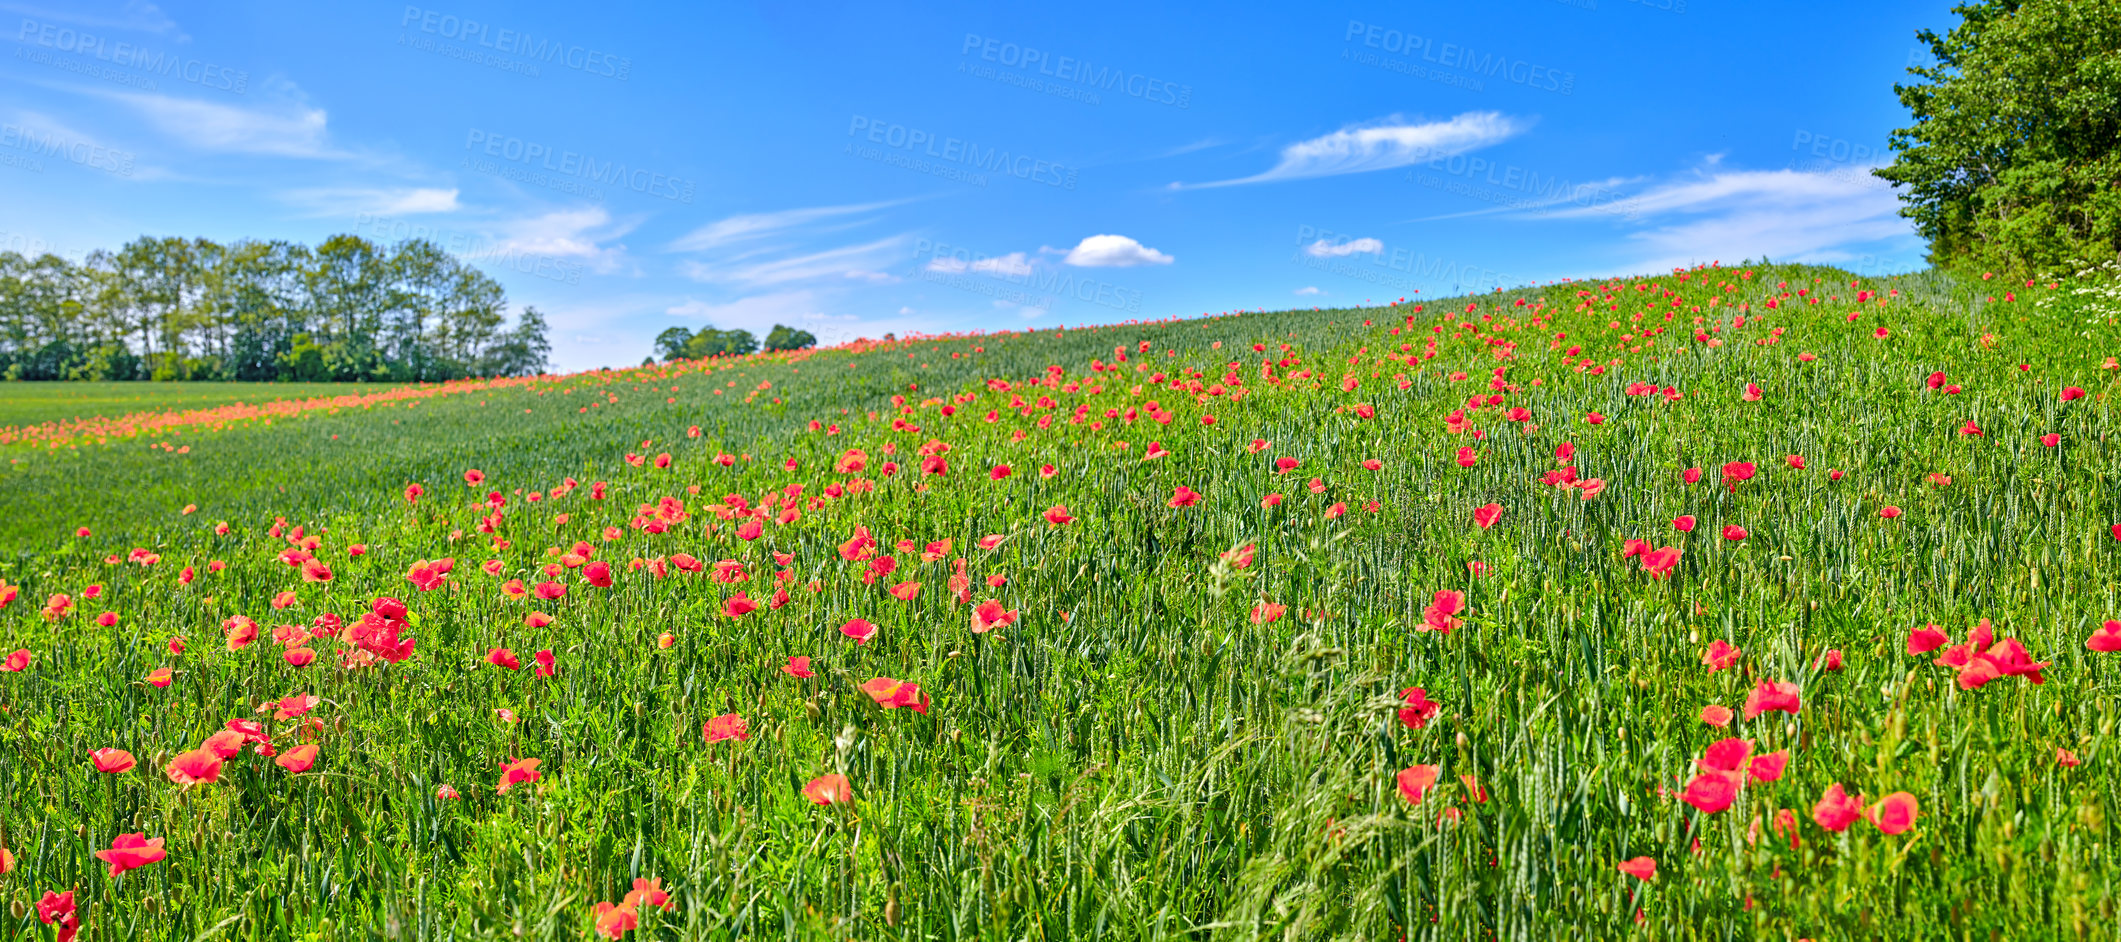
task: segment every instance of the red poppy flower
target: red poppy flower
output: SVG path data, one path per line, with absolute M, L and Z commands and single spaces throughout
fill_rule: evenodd
M 971 629 L 976 635 L 989 632 L 996 628 L 1005 627 L 1015 622 L 1020 614 L 1015 610 L 1004 610 L 999 601 L 990 599 L 983 602 L 973 609 Z
M 165 767 L 165 774 L 177 784 L 186 786 L 217 781 L 222 769 L 224 759 L 209 749 L 202 748 L 179 754 Z
M 1718 771 L 1708 771 L 1696 775 L 1690 782 L 1681 796 L 1682 800 L 1705 813 L 1712 814 L 1725 810 L 1735 801 L 1737 786 L 1726 773 Z
M 463 478 L 468 485 L 475 486 L 482 484 L 485 480 L 485 476 L 483 472 L 477 469 L 470 469 L 464 473 Z
M 1427 699 L 1424 688 L 1410 687 L 1402 690 L 1400 694 L 1406 705 L 1399 709 L 1398 716 L 1403 725 L 1411 729 L 1421 730 L 1440 710 L 1440 704 Z
M 1440 766 L 1416 764 L 1399 772 L 1396 778 L 1398 788 L 1403 797 L 1409 802 L 1416 805 L 1420 804 L 1427 791 L 1435 785 L 1440 774 Z
M 803 797 L 820 806 L 851 802 L 851 785 L 845 776 L 835 773 L 817 777 L 806 784 L 802 790 Z
M 1499 519 L 1503 511 L 1502 505 L 1496 503 L 1490 503 L 1476 509 L 1474 513 L 1474 523 L 1483 530 L 1491 528 Z
M 839 630 L 844 635 L 852 639 L 858 644 L 864 644 L 874 636 L 877 630 L 877 626 L 861 618 L 854 618 L 842 625 Z
M 809 678 L 814 676 L 810 666 L 811 658 L 807 656 L 790 656 L 787 663 L 780 668 L 783 672 L 798 678 Z
M 1465 610 L 1463 593 L 1451 590 L 1437 590 L 1431 604 L 1424 609 L 1422 626 L 1417 626 L 1417 631 L 1438 631 L 1446 634 L 1463 625 L 1463 621 L 1456 616 Z
M 275 758 L 275 763 L 290 773 L 302 773 L 312 768 L 320 748 L 314 744 L 302 744 Z
M 1923 654 L 1949 643 L 1949 638 L 1936 624 L 1929 624 L 1923 627 L 1912 630 L 1906 643 L 1906 650 L 1909 655 L 1918 655 Z
M 158 688 L 165 688 L 169 686 L 174 678 L 172 669 L 165 667 L 155 670 L 145 677 L 145 682 Z
M 1702 663 L 1709 668 L 1711 673 L 1728 668 L 1735 664 L 1742 655 L 1742 651 L 1725 640 L 1717 638 L 1707 646 L 1702 657 Z
M 1683 532 L 1690 532 L 1694 530 L 1696 525 L 1696 519 L 1691 516 L 1681 516 L 1673 520 L 1672 525 L 1674 529 Z
M 740 716 L 732 713 L 718 716 L 707 721 L 703 727 L 702 734 L 705 742 L 712 743 L 727 740 L 745 741 L 749 738 L 747 722 Z
M 95 852 L 95 856 L 109 864 L 109 876 L 115 878 L 127 871 L 163 860 L 166 855 L 163 845 L 164 838 L 147 839 L 143 833 L 119 834 L 114 840 L 111 849 Z
M 1285 474 L 1300 468 L 1301 463 L 1298 458 L 1284 456 L 1276 459 L 1275 463 L 1276 473 Z
M 513 671 L 520 670 L 520 662 L 513 652 L 505 648 L 493 648 L 487 653 L 486 662 Z
M 534 655 L 534 660 L 537 664 L 536 677 L 552 677 L 556 672 L 556 664 L 555 657 L 552 651 L 547 649 L 537 651 Z
M 1477 455 L 1474 449 L 1470 447 L 1461 447 L 1457 450 L 1455 461 L 1460 467 L 1467 468 L 1473 467 L 1477 461 Z
M 1748 763 L 1747 769 L 1753 780 L 1758 782 L 1769 783 L 1779 780 L 1788 764 L 1789 756 L 1787 750 L 1779 750 L 1775 752 L 1753 756 Z
M 1705 724 L 1719 728 L 1728 727 L 1734 715 L 1733 711 L 1727 707 L 1715 703 L 1702 707 L 1700 718 Z
M 538 767 L 543 760 L 536 758 L 526 758 L 502 763 L 503 773 L 497 785 L 497 793 L 505 793 L 516 785 L 537 782 L 541 777 Z
M 1286 611 L 1286 606 L 1278 603 L 1268 602 L 1263 602 L 1256 605 L 1251 611 L 1250 619 L 1253 624 L 1267 624 L 1279 619 Z
M 1656 874 L 1657 864 L 1654 859 L 1646 856 L 1639 856 L 1622 862 L 1617 866 L 1618 872 L 1632 876 L 1646 882 L 1654 880 Z
M 670 895 L 661 887 L 661 879 L 636 878 L 633 882 L 633 887 L 623 899 L 623 905 L 644 906 L 661 909 L 671 908 Z
M 1912 827 L 1918 815 L 1918 804 L 1914 796 L 1906 792 L 1895 792 L 1884 797 L 1872 810 L 1870 816 L 1880 831 L 1888 835 L 1897 835 Z
M 2097 652 L 2108 652 L 2121 651 L 2121 621 L 2113 620 L 2105 620 L 2100 628 L 2095 631 L 2085 644 L 2088 649 Z
M 1682 551 L 1675 547 L 1663 547 L 1646 553 L 1641 557 L 1644 570 L 1654 578 L 1662 578 L 1671 574 L 1682 557 Z
M 136 763 L 135 757 L 127 750 L 112 748 L 94 749 L 90 754 L 92 762 L 97 771 L 109 774 L 122 773 L 135 767 Z
M 1730 524 L 1723 527 L 1722 534 L 1725 539 L 1731 541 L 1743 541 L 1749 536 L 1749 532 L 1743 527 L 1735 524 Z
M 916 683 L 884 677 L 879 677 L 861 685 L 861 689 L 885 709 L 908 707 L 926 716 L 930 704 L 929 699 Z
M 607 901 L 597 902 L 594 908 L 593 930 L 598 935 L 611 940 L 619 940 L 628 932 L 638 928 L 639 918 L 637 907 L 630 905 L 615 905 Z
M 4 662 L 0 662 L 0 672 L 20 672 L 26 670 L 33 661 L 33 654 L 27 649 L 17 649 L 6 657 Z
M 2080 759 L 2069 749 L 2057 747 L 2056 752 L 2056 760 L 2059 765 L 2066 768 L 2074 768 L 2081 764 Z
M 2060 435 L 2055 433 L 2050 433 L 2040 437 L 2040 441 L 2042 445 L 2048 448 L 2055 448 L 2059 446 L 2060 440 Z
M 2066 402 L 2081 399 L 2087 396 L 2087 391 L 2079 387 L 2070 386 L 2064 388 L 2061 392 L 2060 396 L 2061 400 Z
M 1043 516 L 1048 523 L 1055 526 L 1064 525 L 1071 522 L 1077 518 L 1070 516 L 1065 505 L 1056 505 L 1045 512 Z
M 1763 679 L 1748 696 L 1744 709 L 1744 717 L 1748 720 L 1756 719 L 1762 712 L 1780 711 L 1796 715 L 1801 709 L 1800 689 L 1793 683 L 1772 681 Z

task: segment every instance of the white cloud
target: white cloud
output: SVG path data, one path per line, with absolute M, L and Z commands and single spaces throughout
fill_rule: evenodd
M 308 188 L 287 191 L 279 195 L 284 201 L 303 207 L 318 216 L 338 216 L 370 214 L 395 216 L 454 212 L 462 208 L 457 199 L 459 192 L 456 188 Z
M 185 41 L 189 39 L 156 4 L 129 0 L 110 13 L 80 9 L 85 4 L 74 4 L 65 8 L 53 9 L 18 3 L 0 2 L 0 11 L 22 15 L 25 20 L 51 20 L 97 29 L 110 29 L 165 34 L 178 41 Z
M 686 260 L 679 265 L 680 272 L 696 281 L 767 287 L 814 279 L 873 279 L 900 250 L 906 240 L 904 236 L 893 236 L 862 244 L 835 248 L 792 257 L 762 260 L 747 256 L 721 261 Z
M 248 107 L 151 93 L 84 90 L 126 105 L 157 130 L 200 151 L 318 159 L 343 159 L 354 156 L 331 146 L 327 139 L 327 111 L 295 101 L 264 107 Z
M 999 257 L 980 257 L 969 259 L 962 259 L 946 255 L 933 258 L 925 267 L 926 271 L 944 273 L 980 272 L 1003 278 L 1029 276 L 1034 270 L 1032 260 L 1023 252 L 1013 252 Z
M 607 274 L 617 271 L 624 265 L 626 248 L 623 244 L 605 245 L 623 236 L 634 228 L 635 222 L 614 220 L 602 206 L 557 211 L 506 224 L 490 253 L 503 256 L 513 253 L 580 259 L 595 272 Z
M 1496 144 L 1526 130 L 1530 124 L 1494 111 L 1463 113 L 1446 121 L 1411 123 L 1397 114 L 1368 125 L 1356 125 L 1284 147 L 1278 165 L 1252 177 L 1190 185 L 1195 188 L 1224 186 L 1310 178 L 1389 169 L 1419 162 L 1446 158 Z
M 1313 257 L 1344 257 L 1355 254 L 1371 254 L 1383 252 L 1384 244 L 1376 238 L 1365 237 L 1333 244 L 1322 238 L 1305 247 L 1305 253 Z
M 1302 296 L 1319 295 L 1323 293 L 1320 289 L 1315 286 L 1307 286 L 1296 290 L 1295 289 L 1294 294 Z
M 1890 189 L 1878 187 L 1866 177 L 1841 170 L 1803 172 L 1785 169 L 1767 171 L 1718 170 L 1652 187 L 1633 197 L 1604 207 L 1577 207 L 1549 213 L 1549 217 L 1580 218 L 1621 208 L 1652 220 L 1652 226 L 1627 237 L 1642 249 L 1641 270 L 1662 270 L 1703 262 L 1765 256 L 1779 260 L 1829 262 L 1854 258 L 1853 247 L 1895 239 L 1913 241 L 1911 222 L 1898 215 L 1899 202 Z
M 905 203 L 911 200 L 896 200 L 839 206 L 816 207 L 732 216 L 697 228 L 673 241 L 668 248 L 673 251 L 703 251 L 746 240 L 779 234 L 817 222 L 865 213 Z M 845 228 L 850 225 L 859 225 L 859 220 L 833 228 Z
M 1082 267 L 1129 267 L 1148 264 L 1167 265 L 1176 261 L 1173 257 L 1157 250 L 1144 246 L 1134 239 L 1125 236 L 1100 234 L 1084 238 L 1064 259 L 1067 264 Z

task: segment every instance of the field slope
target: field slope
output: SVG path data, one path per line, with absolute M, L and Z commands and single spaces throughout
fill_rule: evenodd
M 72 921 L 102 939 L 977 938 L 2096 938 L 2110 933 L 2117 909 L 2115 701 L 2121 690 L 2121 449 L 2111 440 L 2121 327 L 2074 285 L 1959 285 L 1933 274 L 1875 281 L 1805 266 L 1762 266 L 1574 283 L 1378 309 L 1255 313 L 1084 329 L 936 338 L 514 381 L 409 387 L 264 407 L 223 405 L 0 437 L 0 691 L 0 939 L 48 937 Z

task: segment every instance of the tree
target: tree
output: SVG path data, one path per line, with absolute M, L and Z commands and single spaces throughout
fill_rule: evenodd
M 500 284 L 472 265 L 425 240 L 408 240 L 386 250 L 355 236 L 334 236 L 313 249 L 295 243 L 242 241 L 222 246 L 209 240 L 141 237 L 112 252 L 97 250 L 77 263 L 49 254 L 33 259 L 0 252 L 0 377 L 36 379 L 447 380 L 473 375 L 522 375 L 545 370 L 551 349 L 543 316 L 527 308 L 514 327 L 508 327 L 508 301 Z
M 805 330 L 789 328 L 779 324 L 775 324 L 765 340 L 764 347 L 767 351 L 783 351 L 803 349 L 815 346 L 817 341 L 814 335 Z
M 2121 144 L 2121 0 L 1981 0 L 1953 8 L 1962 22 L 1942 37 L 1927 29 L 1918 33 L 1938 64 L 1908 71 L 1925 82 L 1893 87 L 1915 124 L 1895 131 L 1889 141 L 1897 161 L 1873 172 L 1901 187 L 1902 211 L 1929 242 L 1931 264 L 1961 271 L 1998 271 L 2016 276 L 2054 272 L 2071 264 L 2121 258 Z
M 693 334 L 687 327 L 673 326 L 659 333 L 654 341 L 655 351 L 663 360 L 671 360 L 683 358 L 686 354 L 687 346 Z

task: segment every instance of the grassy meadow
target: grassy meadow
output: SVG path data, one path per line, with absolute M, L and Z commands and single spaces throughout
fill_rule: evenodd
M 503 382 L 409 388 L 297 410 L 70 429 L 0 446 L 0 635 L 0 686 L 0 939 L 249 939 L 990 939 L 2111 938 L 2117 914 L 2121 624 L 2121 443 L 2113 442 L 2121 315 L 2070 285 L 1969 283 L 1781 265 L 1701 269 L 1368 309 L 1244 313 L 1121 326 L 935 338 Z M 0 423 L 222 406 L 189 389 L 0 385 Z

